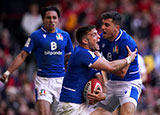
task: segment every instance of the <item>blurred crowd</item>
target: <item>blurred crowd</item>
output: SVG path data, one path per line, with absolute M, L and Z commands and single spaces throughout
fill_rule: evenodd
M 52 5 L 56 5 L 60 9 L 61 13 L 61 17 L 59 26 L 60 28 L 69 32 L 74 46 L 77 44 L 74 36 L 74 32 L 76 28 L 82 25 L 89 24 L 93 24 L 97 26 L 99 33 L 101 32 L 100 27 L 101 14 L 106 11 L 115 10 L 121 13 L 123 18 L 122 29 L 125 29 L 135 40 L 137 44 L 139 53 L 143 56 L 146 65 L 147 71 L 147 79 L 144 83 L 145 88 L 144 88 L 140 98 L 136 114 L 139 115 L 156 115 L 160 114 L 160 14 L 160 0 L 0 0 L 0 76 L 4 72 L 11 63 L 16 55 L 20 52 L 22 48 L 30 34 L 42 25 L 42 22 L 40 14 L 40 10 L 43 6 Z M 29 56 L 24 64 L 10 76 L 8 84 L 5 85 L 0 82 L 0 115 L 37 115 L 35 108 L 34 86 L 33 84 L 34 78 L 36 74 L 36 68 L 34 59 L 34 55 Z

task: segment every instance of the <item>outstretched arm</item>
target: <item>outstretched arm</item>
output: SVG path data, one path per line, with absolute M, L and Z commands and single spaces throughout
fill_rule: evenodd
M 17 56 L 7 70 L 2 76 L 0 79 L 1 81 L 6 83 L 8 80 L 9 75 L 15 70 L 18 68 L 19 68 L 20 65 L 24 62 L 26 58 L 29 54 L 26 52 L 22 50 Z

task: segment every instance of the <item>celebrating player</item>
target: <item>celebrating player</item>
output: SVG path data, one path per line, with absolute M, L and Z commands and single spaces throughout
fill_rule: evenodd
M 59 95 L 61 90 L 63 78 L 64 76 L 64 60 L 65 54 L 68 55 L 73 51 L 72 43 L 70 37 L 68 33 L 56 27 L 58 26 L 60 16 L 60 12 L 56 7 L 52 6 L 49 6 L 42 9 L 41 14 L 43 21 L 43 26 L 39 29 L 31 34 L 31 35 L 28 39 L 23 49 L 15 59 L 11 65 L 3 75 L 0 81 L 7 82 L 9 75 L 15 70 L 25 61 L 26 57 L 34 51 L 38 67 L 37 72 L 38 70 L 37 75 L 35 79 L 35 90 L 36 98 L 37 102 L 36 102 L 38 110 L 38 114 L 41 115 L 49 115 L 50 113 L 50 105 L 53 101 L 54 98 L 58 103 L 59 99 Z
M 107 96 L 105 100 L 100 103 L 99 102 L 99 106 L 104 108 L 109 111 L 112 112 L 119 106 L 121 105 L 120 113 L 126 115 L 133 115 L 135 112 L 137 104 L 137 102 L 141 92 L 141 86 L 142 82 L 140 78 L 140 75 L 138 65 L 138 60 L 137 55 L 135 59 L 135 60 L 124 68 L 118 71 L 116 71 L 110 74 L 109 77 L 110 80 L 107 83 Z M 124 30 L 120 29 L 121 21 L 121 16 L 118 12 L 114 11 L 110 11 L 103 14 L 102 15 L 102 24 L 101 26 L 102 32 L 100 40 L 100 50 L 105 58 L 110 61 L 111 61 L 124 58 L 129 54 L 127 54 L 126 45 L 133 51 L 137 47 L 135 42 L 131 37 L 131 36 L 127 34 Z

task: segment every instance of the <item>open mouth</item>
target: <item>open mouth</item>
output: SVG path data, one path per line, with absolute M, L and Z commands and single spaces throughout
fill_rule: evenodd
M 96 44 L 99 48 L 99 41 L 97 41 Z
M 54 26 L 54 24 L 50 24 L 50 26 Z
M 103 34 L 106 34 L 106 32 L 103 32 Z

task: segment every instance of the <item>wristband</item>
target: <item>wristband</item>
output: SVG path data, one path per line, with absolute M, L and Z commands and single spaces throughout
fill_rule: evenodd
M 4 74 L 8 76 L 10 76 L 11 73 L 7 70 Z
M 126 57 L 127 63 L 130 64 L 131 62 L 131 56 L 127 56 L 129 57 Z

